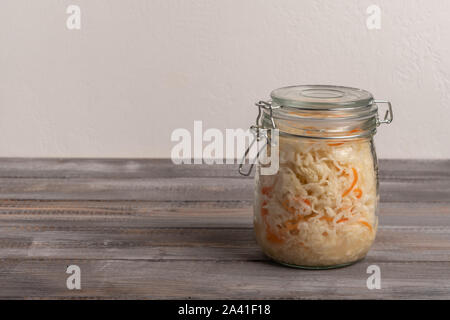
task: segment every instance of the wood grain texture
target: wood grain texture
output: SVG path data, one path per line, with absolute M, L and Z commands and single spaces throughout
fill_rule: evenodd
M 229 298 L 244 299 L 291 298 L 300 299 L 323 298 L 407 298 L 422 299 L 427 298 L 450 299 L 450 161 L 410 161 L 398 160 L 380 161 L 381 201 L 379 214 L 380 224 L 377 240 L 365 260 L 348 268 L 325 271 L 307 271 L 291 269 L 274 264 L 262 254 L 254 239 L 252 228 L 252 178 L 239 178 L 233 166 L 174 166 L 168 160 L 24 159 L 2 159 L 0 165 L 0 298 L 175 298 Z M 82 272 L 82 291 L 71 291 L 66 288 L 66 267 L 71 264 L 80 265 Z M 368 290 L 366 268 L 372 264 L 380 266 L 382 273 L 382 290 Z
M 270 261 L 205 261 L 201 262 L 185 260 L 170 261 L 92 260 L 9 259 L 0 261 L 0 280 L 2 284 L 1 298 L 19 298 L 25 296 L 31 298 L 144 298 L 160 299 L 164 298 L 183 299 L 225 298 L 242 299 L 315 299 L 331 298 L 364 299 L 406 298 L 415 299 L 427 298 L 446 299 L 450 298 L 450 280 L 448 276 L 449 262 L 419 262 L 407 264 L 394 262 L 377 264 L 382 271 L 382 290 L 368 290 L 366 286 L 367 275 L 366 270 L 370 263 L 364 261 L 346 268 L 324 271 L 300 270 L 282 267 Z M 81 291 L 70 291 L 65 288 L 66 274 L 60 271 L 72 264 L 78 264 L 82 271 Z
M 113 159 L 107 160 L 81 159 L 4 159 L 0 161 L 0 199 L 70 200 L 124 200 L 157 201 L 251 201 L 253 194 L 253 178 L 239 176 L 236 165 L 173 165 L 170 160 L 138 160 Z M 450 161 L 446 160 L 421 161 L 403 160 L 380 161 L 380 196 L 382 201 L 395 202 L 450 202 Z

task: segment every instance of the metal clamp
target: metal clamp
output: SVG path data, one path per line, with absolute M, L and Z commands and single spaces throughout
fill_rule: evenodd
M 258 107 L 258 115 L 256 121 L 256 126 L 259 126 L 260 119 L 262 115 L 262 109 L 269 110 L 271 123 L 272 124 L 272 128 L 275 129 L 276 127 L 273 117 L 273 110 L 276 109 L 281 108 L 278 106 L 274 107 L 271 101 L 258 101 L 258 102 L 254 104 Z
M 251 126 L 250 129 L 256 136 L 252 141 L 246 150 L 242 159 L 239 165 L 239 173 L 244 176 L 249 176 L 251 173 L 254 166 L 254 163 L 250 163 L 250 167 L 247 171 L 243 171 L 243 167 L 245 162 L 245 160 L 250 151 L 251 147 L 253 146 L 255 142 L 260 141 L 262 136 L 261 137 L 259 130 L 261 129 L 257 126 Z M 257 159 L 258 157 L 261 152 L 266 146 L 268 142 L 268 138 L 266 135 L 266 141 L 263 145 L 258 151 L 256 157 Z
M 388 105 L 388 111 L 387 109 L 383 120 L 381 120 L 377 119 L 377 126 L 381 125 L 382 124 L 390 124 L 393 120 L 393 115 L 392 106 L 390 102 L 385 100 L 374 100 L 373 102 L 376 104 L 383 104 L 383 103 Z
M 247 156 L 251 148 L 255 142 L 261 140 L 261 136 L 260 129 L 262 129 L 262 124 L 260 124 L 261 120 L 262 113 L 262 109 L 269 110 L 271 123 L 273 129 L 276 129 L 276 125 L 273 118 L 273 109 L 279 108 L 279 106 L 273 108 L 271 101 L 259 101 L 255 104 L 258 108 L 258 115 L 256 119 L 256 124 L 250 127 L 250 130 L 255 133 L 255 137 L 250 144 L 246 150 L 242 159 L 239 165 L 239 173 L 244 176 L 249 176 L 251 173 L 255 163 L 251 163 L 249 168 L 247 171 L 243 171 L 243 167 Z M 269 135 L 264 135 L 266 141 L 261 148 L 257 151 L 256 160 L 261 152 L 265 148 L 268 143 L 270 143 L 270 139 Z

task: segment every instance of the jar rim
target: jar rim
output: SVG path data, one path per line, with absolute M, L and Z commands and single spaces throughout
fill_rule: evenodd
M 343 111 L 358 110 L 366 107 L 372 104 L 374 98 L 372 94 L 365 90 L 351 87 L 328 85 L 295 85 L 278 88 L 272 91 L 270 95 L 274 106 L 293 108 L 302 110 L 327 112 L 328 111 Z
M 282 135 L 286 135 L 317 139 L 353 139 L 373 136 L 376 132 L 376 128 L 378 124 L 378 107 L 372 94 L 365 90 L 350 87 L 323 85 L 302 85 L 283 87 L 272 91 L 271 96 L 272 100 L 264 106 L 262 127 L 276 127 Z
M 392 105 L 388 100 L 376 100 L 371 93 L 365 90 L 350 87 L 323 85 L 299 85 L 279 88 L 271 92 L 272 101 L 260 101 L 255 104 L 260 109 L 256 122 L 258 127 L 273 129 L 278 129 L 281 134 L 310 138 L 323 139 L 350 139 L 374 136 L 376 129 L 380 124 L 390 124 L 393 119 Z M 386 104 L 388 108 L 383 119 L 379 119 L 378 104 Z M 261 127 L 259 124 L 261 119 Z

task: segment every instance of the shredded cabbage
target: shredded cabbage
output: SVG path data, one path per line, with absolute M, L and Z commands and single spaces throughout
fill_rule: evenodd
M 280 262 L 293 265 L 314 267 L 333 266 L 351 263 L 364 257 L 374 241 L 378 223 L 376 215 L 377 197 L 377 180 L 372 151 L 371 139 L 353 140 L 334 142 L 280 137 L 280 167 L 278 173 L 272 176 L 257 175 L 256 184 L 256 196 L 254 222 L 257 241 L 268 256 Z

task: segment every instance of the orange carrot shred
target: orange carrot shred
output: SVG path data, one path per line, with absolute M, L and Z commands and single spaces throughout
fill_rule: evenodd
M 289 206 L 289 202 L 286 198 L 281 204 L 282 204 L 283 208 L 287 211 L 291 213 L 295 213 L 295 208 Z
M 264 218 L 268 213 L 268 209 L 266 208 L 261 208 L 261 214 Z
M 266 237 L 268 241 L 275 243 L 281 243 L 285 241 L 278 235 L 274 232 L 272 230 L 268 224 L 267 221 L 267 216 L 269 212 L 267 208 L 261 208 L 261 215 L 266 226 Z
M 337 223 L 339 223 L 343 222 L 348 221 L 348 218 L 342 218 L 338 220 Z
M 277 243 L 282 243 L 285 241 L 282 238 L 273 232 L 272 231 L 271 229 L 266 227 L 266 237 L 270 242 Z
M 293 230 L 297 227 L 299 223 L 302 219 L 302 217 L 300 216 L 294 219 L 289 220 L 285 222 L 285 228 L 289 231 Z
M 300 201 L 301 201 L 309 206 L 311 206 L 311 203 L 309 199 L 302 199 L 301 196 L 297 195 L 294 198 L 295 202 L 300 203 Z
M 272 187 L 268 186 L 264 187 L 263 187 L 261 191 L 262 194 L 265 195 L 269 196 L 270 195 L 272 191 Z
M 369 223 L 365 221 L 359 220 L 358 222 L 369 228 L 370 231 L 372 231 L 372 227 Z
M 318 128 L 311 126 L 307 127 L 302 128 L 304 129 L 310 129 L 315 130 Z M 311 134 L 315 132 L 310 130 L 305 130 L 306 133 Z
M 293 230 L 297 227 L 298 223 L 294 223 L 288 222 L 286 224 L 286 229 L 289 231 Z
M 357 172 L 355 168 L 352 168 L 353 173 L 354 177 L 354 179 L 349 189 L 345 191 L 342 195 L 342 197 L 344 197 L 350 193 L 351 191 L 355 186 L 358 180 L 358 176 Z
M 328 146 L 339 146 L 345 144 L 343 143 L 329 143 Z
M 360 188 L 356 188 L 353 192 L 356 194 L 356 198 L 360 199 L 362 196 L 362 190 Z
M 324 216 L 319 219 L 321 220 L 325 220 L 329 222 L 333 221 L 333 218 L 325 216 Z

